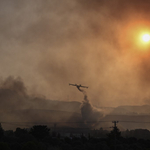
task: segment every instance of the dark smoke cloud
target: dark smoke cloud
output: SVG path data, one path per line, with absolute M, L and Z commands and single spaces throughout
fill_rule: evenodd
M 87 98 L 87 96 L 85 92 L 83 93 L 84 95 L 84 100 L 81 106 L 81 112 L 83 120 L 85 123 L 88 122 L 92 121 L 96 123 L 98 121 L 104 117 L 104 112 L 101 112 L 103 111 L 99 109 L 99 110 L 93 107 Z
M 127 14 L 133 12 L 134 14 L 130 14 L 133 15 L 135 14 L 135 10 L 136 12 L 137 10 L 136 14 L 137 13 L 143 13 L 145 16 L 146 12 L 149 12 L 149 6 L 150 4 L 148 0 L 141 1 L 139 0 L 131 0 L 133 1 L 127 0 L 121 0 L 123 1 L 115 0 L 110 1 L 104 0 L 92 0 L 94 1 L 86 0 L 88 1 L 84 0 L 80 1 L 80 0 L 78 1 L 81 5 L 83 9 L 88 11 L 88 9 L 95 11 L 96 11 L 100 12 L 103 8 L 104 11 L 104 8 L 109 8 L 108 12 L 113 12 L 113 14 L 109 14 L 109 16 L 113 16 L 114 15 L 115 19 L 117 15 L 123 16 L 122 15 L 124 14 L 129 15 Z M 125 17 L 124 19 L 126 19 Z
M 41 124 L 39 123 L 56 122 L 61 122 L 61 121 L 65 122 L 70 121 L 70 122 L 81 121 L 80 107 L 80 103 L 74 102 L 67 103 L 67 102 L 56 101 L 48 100 L 43 97 L 38 97 L 32 96 L 27 93 L 27 90 L 21 78 L 15 78 L 10 76 L 4 80 L 1 80 L 0 85 L 0 112 L 1 114 L 0 119 L 2 123 L 4 128 L 7 128 L 7 124 L 12 124 L 16 122 L 20 122 L 26 127 L 28 125 L 32 126 L 31 125 L 35 123 Z M 16 123 L 16 125 L 14 126 L 9 125 L 8 129 L 16 129 L 14 128 L 18 126 L 21 125 Z M 27 122 L 31 122 L 31 124 L 29 124 L 25 123 Z M 2 122 L 6 122 L 6 125 L 5 123 Z
M 26 101 L 26 99 L 28 100 L 29 98 L 27 94 L 26 93 L 26 89 L 21 79 L 19 78 L 15 79 L 12 77 L 8 77 L 6 80 L 2 81 L 1 80 L 0 89 L 0 100 L 1 98 L 0 103 L 1 111 L 7 110 L 10 111 L 19 109 L 23 109 L 27 107 L 29 101 Z
M 79 126 L 86 126 L 91 127 L 91 125 L 93 125 L 102 118 L 104 117 L 104 113 L 103 111 L 92 106 L 87 97 L 86 91 L 82 90 L 81 91 L 84 96 L 84 100 L 82 103 L 72 102 L 69 103 L 65 102 L 48 100 L 43 97 L 36 97 L 29 95 L 25 86 L 21 78 L 15 78 L 11 76 L 2 81 L 1 79 L 0 86 L 0 110 L 1 114 L 2 114 L 0 118 L 1 122 L 6 122 L 8 124 L 12 124 L 16 122 L 20 122 L 20 124 L 15 123 L 17 124 L 14 126 L 8 126 L 7 127 L 5 123 L 3 125 L 4 128 L 15 129 L 16 126 L 23 125 L 26 127 L 35 123 L 36 125 L 36 123 L 40 124 L 49 122 L 53 123 L 58 122 L 84 122 L 86 123 Z M 95 123 L 89 124 L 85 124 L 89 121 L 93 121 Z M 76 123 L 74 125 L 74 126 L 79 127 Z M 65 126 L 69 126 L 70 125 L 66 123 Z M 27 123 L 30 122 L 30 124 Z M 61 126 L 61 124 L 58 125 Z
M 79 89 L 79 91 L 83 93 L 84 97 L 84 101 L 82 103 L 81 108 L 81 112 L 82 118 L 85 123 L 86 125 L 86 123 L 90 123 L 90 122 L 92 123 L 87 125 L 89 126 L 95 126 L 98 122 L 99 120 L 103 118 L 105 114 L 104 115 L 104 111 L 103 111 L 92 106 L 92 105 L 89 101 L 87 97 L 87 95 L 86 91 L 82 90 L 84 89 Z
M 77 86 L 76 86 L 79 91 L 83 93 L 84 97 L 84 101 L 82 103 L 81 108 L 81 112 L 82 118 L 84 122 L 85 123 L 90 122 L 92 121 L 93 123 L 89 126 L 96 124 L 100 119 L 104 117 L 104 111 L 100 110 L 100 109 L 98 110 L 97 108 L 93 107 L 91 103 L 89 101 L 87 97 L 87 95 L 86 91 L 81 88 L 83 87 Z

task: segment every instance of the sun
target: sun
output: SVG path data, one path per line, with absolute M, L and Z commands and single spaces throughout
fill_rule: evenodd
M 150 35 L 148 34 L 144 34 L 142 37 L 143 42 L 149 42 L 150 40 Z
M 143 21 L 139 20 L 135 20 L 135 21 L 128 22 L 128 23 L 120 28 L 119 27 L 118 38 L 118 42 L 123 50 L 127 51 L 131 54 L 138 54 L 139 56 L 148 55 L 150 56 L 150 22 L 148 22 L 144 20 Z

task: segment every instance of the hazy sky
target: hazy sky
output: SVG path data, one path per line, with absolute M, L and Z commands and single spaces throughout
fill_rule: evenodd
M 150 4 L 149 0 L 62 0 L 16 0 L 0 0 L 0 72 L 0 76 L 3 80 L 9 76 L 21 77 L 27 88 L 29 93 L 35 95 L 45 95 L 48 99 L 59 100 L 72 100 L 83 101 L 83 95 L 74 87 L 69 86 L 69 83 L 75 83 L 90 86 L 87 90 L 87 94 L 92 104 L 102 106 L 136 105 L 150 104 L 150 54 L 149 45 L 146 46 L 138 41 L 138 37 L 142 31 L 150 31 Z

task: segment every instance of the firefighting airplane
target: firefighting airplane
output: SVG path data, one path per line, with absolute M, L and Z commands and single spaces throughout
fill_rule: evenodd
M 89 88 L 87 86 L 83 86 L 80 84 L 81 85 L 75 84 L 70 84 L 69 82 L 69 85 L 76 86 L 77 87 L 79 91 L 83 91 L 79 88 L 81 87 L 86 88 Z

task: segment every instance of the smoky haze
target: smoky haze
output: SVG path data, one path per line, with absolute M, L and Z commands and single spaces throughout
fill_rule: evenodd
M 85 123 L 89 121 L 97 122 L 104 117 L 105 113 L 105 112 L 99 109 L 97 109 L 93 107 L 88 99 L 86 92 L 84 90 L 80 91 L 82 92 L 84 96 L 84 100 L 81 106 L 81 112 L 82 118 Z
M 81 90 L 81 91 L 84 95 L 84 100 L 82 104 L 78 102 L 64 102 L 53 100 L 55 101 L 46 99 L 43 97 L 36 97 L 28 94 L 27 90 L 21 78 L 15 78 L 11 76 L 2 81 L 1 79 L 0 86 L 0 112 L 1 114 L 0 119 L 2 124 L 5 129 L 15 129 L 15 127 L 20 126 L 29 127 L 34 124 L 47 124 L 50 126 L 54 124 L 55 123 L 59 123 L 59 127 L 63 126 L 80 127 L 91 127 L 95 125 L 104 115 L 104 113 L 102 110 L 94 108 L 87 98 L 87 95 L 85 91 Z M 94 122 L 90 124 L 86 123 L 90 121 Z M 70 125 L 69 122 L 75 123 Z M 77 122 L 81 122 L 78 125 Z
M 149 25 L 150 3 L 148 0 L 135 0 L 131 1 L 127 0 L 114 0 L 110 1 L 106 0 L 76 0 L 72 1 L 68 0 L 64 1 L 53 0 L 45 1 L 40 0 L 34 1 L 25 0 L 21 1 L 18 0 L 6 1 L 0 1 L 0 15 L 1 19 L 0 30 L 1 31 L 0 38 L 0 61 L 1 59 L 0 68 L 1 68 L 0 72 L 2 80 L 8 76 L 21 77 L 24 81 L 30 95 L 39 96 L 46 96 L 47 99 L 52 99 L 63 101 L 70 100 L 78 101 L 82 103 L 83 95 L 73 88 L 68 87 L 68 83 L 75 83 L 90 86 L 87 92 L 91 105 L 106 106 L 111 106 L 115 107 L 121 105 L 138 105 L 149 104 L 148 100 L 150 96 L 149 91 L 150 78 L 149 75 L 150 69 L 149 58 L 149 54 L 147 54 L 146 58 L 133 52 L 136 48 L 128 41 L 131 37 L 126 36 L 126 28 L 131 24 L 141 20 L 147 22 Z M 14 104 L 10 103 L 7 108 L 13 109 L 10 106 Z M 24 91 L 20 96 L 27 96 Z M 22 107 L 22 105 L 18 103 L 18 107 Z M 34 104 L 28 106 L 32 107 Z

